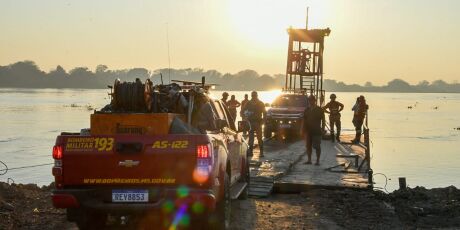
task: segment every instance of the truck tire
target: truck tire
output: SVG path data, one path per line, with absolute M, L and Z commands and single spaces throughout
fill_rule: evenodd
M 230 179 L 228 173 L 227 171 L 224 176 L 224 198 L 217 202 L 216 207 L 215 213 L 211 214 L 210 218 L 208 221 L 210 229 L 223 230 L 229 229 L 230 225 L 231 208 L 230 187 Z
M 77 225 L 80 230 L 89 230 L 104 229 L 106 225 L 107 218 L 107 214 L 98 212 L 86 211 L 82 213 L 81 214 L 80 218 L 77 219 L 76 222 Z
M 244 182 L 248 183 L 247 184 L 246 188 L 244 189 L 238 198 L 238 199 L 242 200 L 246 200 L 248 198 L 249 194 L 250 176 L 249 158 L 250 157 L 246 157 L 246 162 L 244 166 L 245 168 L 245 174 L 241 177 L 241 181 Z

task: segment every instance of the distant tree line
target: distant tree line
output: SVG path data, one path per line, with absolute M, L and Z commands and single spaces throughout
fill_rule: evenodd
M 266 75 L 268 74 L 259 75 L 255 70 L 244 70 L 234 74 L 227 73 L 223 74 L 215 70 L 205 70 L 197 68 L 175 69 L 159 69 L 152 71 L 142 68 L 137 68 L 117 70 L 111 70 L 105 65 L 98 65 L 94 72 L 85 67 L 77 67 L 68 71 L 59 65 L 54 69 L 47 72 L 42 71 L 33 61 L 23 61 L 5 66 L 0 66 L 0 87 L 10 88 L 105 88 L 113 83 L 117 78 L 123 81 L 134 81 L 137 77 L 144 81 L 149 78 L 155 83 L 161 83 L 161 74 L 164 83 L 168 83 L 170 79 L 194 81 L 200 82 L 203 75 L 208 83 L 213 83 L 218 84 L 217 89 L 222 90 L 262 90 L 279 89 L 284 86 L 285 74 Z M 400 79 L 395 79 L 382 86 L 374 86 L 370 81 L 363 85 L 353 84 L 349 85 L 343 82 L 338 82 L 334 80 L 326 79 L 324 82 L 324 87 L 327 91 L 374 92 L 439 92 L 460 93 L 460 84 L 456 83 L 449 84 L 441 80 L 437 80 L 432 82 L 422 81 L 418 84 L 412 85 Z
M 421 81 L 417 85 L 412 85 L 401 79 L 394 79 L 388 82 L 387 85 L 379 86 L 375 86 L 370 82 L 366 82 L 363 86 L 356 84 L 347 85 L 343 82 L 338 82 L 334 80 L 324 79 L 324 86 L 326 91 L 345 92 L 400 92 L 423 93 L 460 93 L 460 84 L 455 82 L 456 83 L 448 83 L 442 80 L 436 80 L 431 82 L 431 83 L 425 80 Z

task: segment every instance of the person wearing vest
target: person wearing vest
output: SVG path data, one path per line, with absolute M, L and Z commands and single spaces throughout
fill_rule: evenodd
M 327 103 L 323 108 L 325 112 L 329 114 L 329 120 L 330 128 L 331 140 L 333 143 L 336 139 L 339 143 L 340 142 L 341 122 L 341 116 L 340 112 L 344 109 L 344 105 L 336 100 L 336 95 L 331 93 L 330 98 L 330 102 Z M 336 137 L 334 134 L 334 125 L 336 128 Z
M 253 155 L 254 141 L 254 135 L 258 136 L 257 137 L 258 143 L 260 151 L 260 157 L 264 157 L 262 134 L 262 126 L 264 122 L 266 116 L 266 112 L 264 103 L 258 99 L 258 94 L 255 90 L 251 94 L 251 100 L 247 102 L 244 108 L 244 113 L 247 118 L 247 120 L 250 124 L 251 128 L 249 132 L 249 144 L 248 155 L 251 156 Z

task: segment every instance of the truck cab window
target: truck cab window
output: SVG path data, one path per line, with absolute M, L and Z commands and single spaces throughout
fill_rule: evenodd
M 223 120 L 226 122 L 226 126 L 229 127 L 228 121 L 225 115 L 224 109 L 223 108 L 219 100 L 215 100 L 214 102 L 213 100 L 213 105 L 216 112 L 217 117 L 218 119 Z
M 222 110 L 223 110 L 226 117 L 226 121 L 227 120 L 229 124 L 229 128 L 233 129 L 235 131 L 237 130 L 235 126 L 235 122 L 234 122 L 232 117 L 231 119 L 230 112 L 228 110 L 228 108 L 221 103 L 218 104 L 220 105 Z

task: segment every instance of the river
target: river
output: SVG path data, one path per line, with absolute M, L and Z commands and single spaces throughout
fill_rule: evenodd
M 389 180 L 386 189 L 390 191 L 398 188 L 398 177 L 406 177 L 409 186 L 444 187 L 451 185 L 460 187 L 460 134 L 460 130 L 454 129 L 460 127 L 460 94 L 374 93 L 339 93 L 337 99 L 346 106 L 342 114 L 342 125 L 345 132 L 353 132 L 351 107 L 359 94 L 364 94 L 370 107 L 369 114 L 369 124 L 371 137 L 372 167 L 375 173 L 384 173 Z M 2 127 L 0 134 L 0 160 L 11 168 L 15 168 L 32 165 L 52 163 L 51 150 L 57 135 L 63 131 L 78 131 L 89 126 L 89 116 L 95 108 L 98 109 L 109 103 L 108 90 L 66 89 L 4 89 L 0 90 L 0 119 Z M 51 173 L 51 164 L 25 169 L 14 169 L 3 175 L 4 171 L 0 171 L 0 181 L 7 181 L 9 177 L 16 183 L 36 183 L 40 185 L 49 184 L 53 179 Z M 270 103 L 280 91 L 265 91 L 258 93 L 264 102 Z M 375 175 L 377 186 L 385 187 L 385 176 Z M 236 91 L 228 93 L 236 95 L 239 101 L 245 92 Z M 211 94 L 218 99 L 221 91 L 215 91 Z M 4 169 L 0 163 L 0 170 Z

